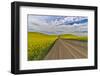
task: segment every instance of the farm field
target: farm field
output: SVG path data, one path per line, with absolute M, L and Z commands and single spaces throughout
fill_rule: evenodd
M 73 40 L 77 40 L 84 41 L 88 41 L 88 37 L 86 36 L 78 36 L 70 34 L 62 34 L 64 35 L 60 35 L 60 38 Z
M 50 46 L 51 48 L 57 38 L 57 36 L 55 35 L 48 35 L 40 33 L 34 32 L 28 32 L 28 58 L 29 62 L 31 60 L 40 60 L 44 58 L 44 57 L 48 52 L 50 48 Z
M 85 36 L 78 36 L 70 34 L 54 35 L 49 35 L 41 33 L 33 32 L 28 32 L 28 59 L 29 61 L 34 60 L 40 60 L 47 59 L 45 60 L 50 59 L 58 59 L 56 58 L 61 59 L 61 58 L 63 59 L 66 58 L 66 59 L 68 58 L 72 58 L 74 57 L 69 54 L 70 55 L 65 54 L 68 53 L 68 49 L 66 48 L 69 48 L 71 52 L 72 51 L 74 50 L 69 46 L 70 44 L 75 48 L 79 48 L 80 51 L 83 47 L 84 50 L 87 50 L 87 37 Z M 87 51 L 84 53 L 86 53 L 85 56 L 83 56 L 84 57 L 82 58 L 87 57 Z M 62 58 L 63 57 L 60 57 L 59 55 L 62 54 L 61 53 L 63 54 L 64 53 L 65 55 L 60 55 L 62 56 L 65 56 Z M 82 57 L 81 53 L 80 55 L 79 53 L 80 56 L 78 58 Z M 60 54 L 58 55 L 57 55 L 59 52 Z M 51 53 L 49 56 L 50 51 Z M 61 50 L 60 51 L 60 52 L 57 51 Z M 53 52 L 52 50 L 53 48 Z M 65 49 L 65 53 L 64 51 Z M 59 56 L 58 58 L 57 56 Z M 69 45 L 66 45 L 67 44 Z M 59 49 L 60 48 L 62 49 Z

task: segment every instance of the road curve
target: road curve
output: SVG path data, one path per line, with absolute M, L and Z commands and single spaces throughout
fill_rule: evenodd
M 72 40 L 62 39 L 58 39 L 55 43 L 54 45 L 45 57 L 44 60 L 49 60 L 62 59 L 74 59 L 87 58 L 88 54 L 87 50 L 87 46 L 85 45 L 82 45 L 82 42 L 84 44 L 84 42 Z

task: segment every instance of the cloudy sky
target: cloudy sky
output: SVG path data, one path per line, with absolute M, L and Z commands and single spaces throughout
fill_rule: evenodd
M 87 35 L 88 25 L 88 18 L 83 16 L 54 16 L 40 15 L 28 15 L 28 31 L 31 32 L 39 32 L 47 34 L 58 34 L 56 35 L 63 34 L 68 34 L 71 33 L 69 34 L 83 35 Z

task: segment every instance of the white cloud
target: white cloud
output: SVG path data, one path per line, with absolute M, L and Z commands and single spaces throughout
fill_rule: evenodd
M 48 22 L 46 21 L 47 17 L 42 16 L 38 16 L 30 15 L 28 17 L 28 31 L 36 32 L 40 32 L 48 34 L 61 34 L 74 33 L 72 34 L 76 33 L 74 34 L 82 33 L 82 31 L 87 31 L 88 27 L 87 28 L 87 23 L 83 23 L 77 24 L 76 23 L 72 25 L 67 25 L 63 24 L 66 20 L 69 21 L 77 20 L 75 21 L 81 20 L 86 18 L 84 17 L 77 17 L 79 18 L 75 17 L 69 17 L 61 18 L 60 20 L 54 19 L 56 20 L 52 20 Z M 57 26 L 58 25 L 60 26 Z

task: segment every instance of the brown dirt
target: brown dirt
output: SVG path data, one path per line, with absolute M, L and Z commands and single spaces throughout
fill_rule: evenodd
M 71 40 L 63 39 L 58 39 L 55 43 L 54 45 L 44 59 L 44 60 L 48 60 L 61 59 L 74 59 L 87 58 L 88 54 L 87 45 L 82 46 L 82 42 L 84 45 L 84 42 L 80 41 Z

